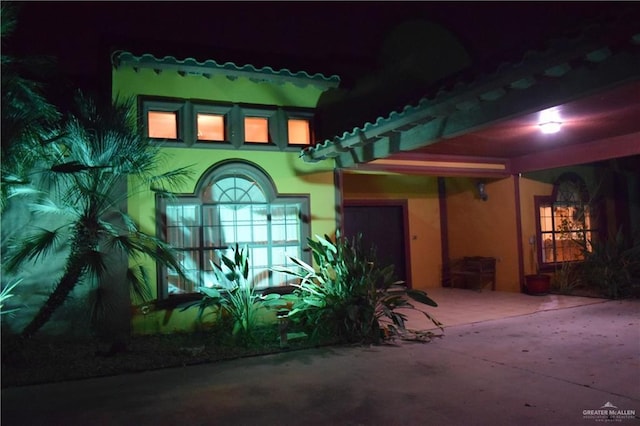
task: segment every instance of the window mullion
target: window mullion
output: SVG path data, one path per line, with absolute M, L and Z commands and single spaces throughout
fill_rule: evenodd
M 204 209 L 202 203 L 198 206 L 199 214 L 199 226 L 198 230 L 199 234 L 199 242 L 198 246 L 199 252 L 199 265 L 197 286 L 201 286 L 204 284 L 202 279 L 204 271 L 204 246 L 205 242 L 204 235 Z
M 268 265 L 274 265 L 273 258 L 273 246 L 272 223 L 272 205 L 270 202 L 266 204 L 267 236 L 267 247 Z M 269 270 L 268 277 L 268 283 L 269 287 L 273 287 L 273 274 Z

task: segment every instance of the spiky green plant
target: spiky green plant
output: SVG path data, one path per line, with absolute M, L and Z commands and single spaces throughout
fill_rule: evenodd
M 376 343 L 397 337 L 406 338 L 410 335 L 414 338 L 419 335 L 427 339 L 432 333 L 417 333 L 407 329 L 405 324 L 407 317 L 397 309 L 407 309 L 418 310 L 438 328 L 443 329 L 443 325 L 428 313 L 414 306 L 409 299 L 434 307 L 438 306 L 425 292 L 408 288 L 400 281 L 394 281 L 393 266 L 379 267 L 376 263 L 375 248 L 365 252 L 361 244 L 361 235 L 351 240 L 342 238 L 338 232 L 334 243 L 329 237 L 315 236 L 316 240 L 309 239 L 308 244 L 312 251 L 317 269 L 297 258 L 290 258 L 299 268 L 275 268 L 280 271 L 300 278 L 300 283 L 294 285 L 297 298 L 289 315 L 290 319 L 301 323 L 312 329 L 312 336 L 319 337 L 338 336 L 342 341 Z
M 23 279 L 17 279 L 3 287 L 0 293 L 0 316 L 4 315 L 11 314 L 19 310 L 19 308 L 3 309 L 5 302 L 14 295 L 13 291 L 20 283 Z
M 590 243 L 592 250 L 583 250 L 585 258 L 580 267 L 582 279 L 590 286 L 599 290 L 607 297 L 615 299 L 629 297 L 640 297 L 640 235 L 633 238 L 624 234 L 621 227 L 616 234 L 605 240 L 595 240 Z
M 200 291 L 203 295 L 202 300 L 192 303 L 186 304 L 182 310 L 198 306 L 198 319 L 202 320 L 205 310 L 212 308 L 218 314 L 216 321 L 220 321 L 223 314 L 228 314 L 233 320 L 232 335 L 241 343 L 249 345 L 255 342 L 255 332 L 259 322 L 259 315 L 263 310 L 281 306 L 284 302 L 281 295 L 273 293 L 264 295 L 260 293 L 249 279 L 249 266 L 247 248 L 240 248 L 236 243 L 232 257 L 225 255 L 218 251 L 218 256 L 221 261 L 220 265 L 211 261 L 216 284 L 214 287 L 200 286 Z
M 122 266 L 110 263 L 105 259 L 112 253 L 120 253 L 133 260 L 146 256 L 159 263 L 182 271 L 172 248 L 155 236 L 144 232 L 126 212 L 126 200 L 133 195 L 150 189 L 166 194 L 173 185 L 182 184 L 189 173 L 186 167 L 159 174 L 155 171 L 163 160 L 158 146 L 152 145 L 137 126 L 134 99 L 107 101 L 101 105 L 79 93 L 76 99 L 76 112 L 70 115 L 59 139 L 45 145 L 46 153 L 40 159 L 38 172 L 42 181 L 48 183 L 47 192 L 32 187 L 31 193 L 36 198 L 29 206 L 37 215 L 64 217 L 64 223 L 52 229 L 36 228 L 24 233 L 16 242 L 4 266 L 7 271 L 14 272 L 26 261 L 46 262 L 46 256 L 63 242 L 69 241 L 70 250 L 66 260 L 63 275 L 55 285 L 53 291 L 35 316 L 22 331 L 22 335 L 27 337 L 35 334 L 63 304 L 77 284 L 84 281 L 98 282 L 109 268 Z M 140 295 L 144 293 L 139 272 L 131 271 L 127 276 Z M 102 285 L 121 285 L 125 282 L 124 276 L 122 282 L 102 283 Z

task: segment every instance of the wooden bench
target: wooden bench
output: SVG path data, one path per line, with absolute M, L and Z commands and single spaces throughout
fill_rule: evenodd
M 491 283 L 491 289 L 495 291 L 495 275 L 496 259 L 491 257 L 472 256 L 474 257 L 465 257 L 452 262 L 450 270 L 450 278 L 451 288 L 461 284 L 461 287 L 481 291 L 487 284 Z

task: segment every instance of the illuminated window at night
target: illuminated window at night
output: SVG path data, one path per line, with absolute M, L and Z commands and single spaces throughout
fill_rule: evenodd
M 197 139 L 201 141 L 225 141 L 225 121 L 223 115 L 215 114 L 209 114 L 197 113 Z
M 178 139 L 177 122 L 177 112 L 148 111 L 148 132 L 150 138 L 174 139 Z
M 290 108 L 271 105 L 243 105 L 224 102 L 209 102 L 202 100 L 197 101 L 173 98 L 141 97 L 142 118 L 140 125 L 148 129 L 149 137 L 179 147 L 187 148 L 194 146 L 216 149 L 233 147 L 237 149 L 291 151 L 300 149 L 313 144 L 313 110 L 309 108 Z
M 288 119 L 288 143 L 294 145 L 309 145 L 311 141 L 310 130 L 310 125 L 308 120 L 302 119 Z
M 268 119 L 263 117 L 245 117 L 244 121 L 245 141 L 255 143 L 269 143 Z
M 293 284 L 292 277 L 270 270 L 275 266 L 293 266 L 287 256 L 291 256 L 304 259 L 309 256 L 303 251 L 309 232 L 309 197 L 299 196 L 278 196 L 270 179 L 260 170 L 246 163 L 228 163 L 212 170 L 204 180 L 205 184 L 193 195 L 163 200 L 161 206 L 163 237 L 179 251 L 179 258 L 188 279 L 180 278 L 171 268 L 165 268 L 159 281 L 164 286 L 159 293 L 167 296 L 197 292 L 200 286 L 214 287 L 226 285 L 216 281 L 209 262 L 220 263 L 220 253 L 230 256 L 235 245 L 248 248 L 250 267 L 249 279 L 258 289 Z
M 590 242 L 596 233 L 592 209 L 588 204 L 588 196 L 583 182 L 578 177 L 573 176 L 558 181 L 552 197 L 536 197 L 536 213 L 539 223 L 539 231 L 538 240 L 539 244 L 538 257 L 542 265 L 549 265 L 561 262 L 572 261 L 580 261 L 584 259 L 584 253 L 591 250 Z

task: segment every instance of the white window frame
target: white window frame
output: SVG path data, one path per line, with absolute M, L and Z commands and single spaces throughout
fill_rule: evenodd
M 200 213 L 199 223 L 194 226 L 194 232 L 199 233 L 195 239 L 198 244 L 180 251 L 191 252 L 189 259 L 195 259 L 196 268 L 190 271 L 194 278 L 194 286 L 186 291 L 172 292 L 170 288 L 170 280 L 176 279 L 166 267 L 158 266 L 158 297 L 163 300 L 176 295 L 181 296 L 197 295 L 198 286 L 209 285 L 211 268 L 207 260 L 212 257 L 213 250 L 228 250 L 235 247 L 234 243 L 219 247 L 215 245 L 205 246 L 205 231 L 223 227 L 219 222 L 206 229 L 203 211 L 215 211 L 224 204 L 217 203 L 208 196 L 208 191 L 211 186 L 225 177 L 236 175 L 247 177 L 258 185 L 265 198 L 265 202 L 253 204 L 254 208 L 266 208 L 268 241 L 246 242 L 249 250 L 250 267 L 253 263 L 251 254 L 253 250 L 266 250 L 268 262 L 258 272 L 263 279 L 258 284 L 256 288 L 263 289 L 287 285 L 295 280 L 271 270 L 272 266 L 293 266 L 282 253 L 286 251 L 310 264 L 311 260 L 307 247 L 307 243 L 310 233 L 309 194 L 296 194 L 286 195 L 278 194 L 275 186 L 270 178 L 259 166 L 242 161 L 229 161 L 215 165 L 202 175 L 194 193 L 168 198 L 157 195 L 157 215 L 158 233 L 165 242 L 168 238 L 168 225 L 167 212 L 172 206 L 185 205 L 194 205 Z M 283 205 L 298 208 L 298 218 L 295 224 L 280 223 L 274 224 L 273 211 Z M 298 239 L 287 241 L 274 241 L 275 226 L 282 230 L 295 225 Z M 273 259 L 277 251 L 282 254 L 282 259 Z M 179 289 L 185 284 L 179 281 L 175 288 Z M 274 282 L 274 276 L 285 282 Z M 238 203 L 250 207 L 252 203 Z M 252 231 L 255 226 L 252 218 Z M 214 221 L 220 220 L 218 215 Z M 240 241 L 240 247 L 245 246 Z

